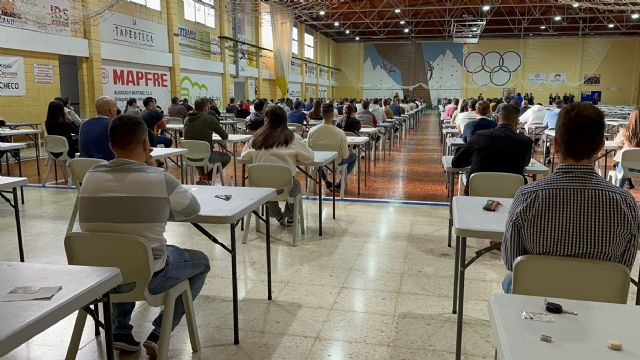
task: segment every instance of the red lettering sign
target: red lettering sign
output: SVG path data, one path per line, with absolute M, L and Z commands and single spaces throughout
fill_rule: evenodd
M 168 81 L 167 74 L 163 73 L 144 71 L 122 70 L 113 69 L 113 81 L 114 85 L 136 86 L 155 87 L 162 87 L 164 88 L 168 87 Z

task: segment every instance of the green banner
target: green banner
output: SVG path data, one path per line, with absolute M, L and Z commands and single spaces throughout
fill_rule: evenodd
M 195 29 L 184 26 L 179 26 L 179 49 L 181 54 L 187 56 L 206 59 L 211 59 L 211 34 L 207 31 Z

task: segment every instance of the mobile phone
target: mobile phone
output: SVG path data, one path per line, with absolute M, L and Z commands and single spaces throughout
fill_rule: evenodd
M 499 207 L 503 205 L 499 202 L 494 200 L 487 200 L 486 204 L 483 207 L 484 210 L 494 212 L 496 211 L 498 207 Z
M 226 201 L 229 201 L 232 197 L 232 195 L 215 195 L 215 199 L 216 198 Z

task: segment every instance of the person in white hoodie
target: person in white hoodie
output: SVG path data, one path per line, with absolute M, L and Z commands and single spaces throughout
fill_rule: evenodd
M 287 115 L 284 109 L 276 105 L 270 105 L 265 112 L 264 125 L 257 130 L 242 152 L 241 159 L 249 161 L 254 164 L 264 163 L 285 165 L 290 168 L 292 177 L 297 173 L 297 162 L 311 162 L 314 158 L 314 153 L 299 135 L 288 129 L 287 124 Z M 289 226 L 293 225 L 294 216 L 292 203 L 287 202 L 283 213 L 277 202 L 272 200 L 269 204 L 269 215 L 277 219 L 280 224 Z M 300 191 L 300 183 L 294 178 L 292 187 L 289 193 L 289 198 L 294 198 Z
M 372 103 L 369 108 L 369 111 L 373 113 L 377 119 L 378 123 L 380 123 L 384 122 L 387 118 L 383 108 L 380 105 L 380 101 L 378 98 L 374 98 Z
M 531 107 L 523 114 L 519 118 L 519 123 L 524 125 L 527 136 L 533 131 L 535 127 L 542 127 L 544 123 L 544 119 L 547 111 L 543 106 L 538 104 Z

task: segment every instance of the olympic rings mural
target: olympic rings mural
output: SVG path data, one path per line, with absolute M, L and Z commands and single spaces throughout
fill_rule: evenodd
M 512 74 L 519 70 L 522 64 L 522 60 L 520 54 L 514 51 L 509 51 L 502 53 L 495 51 L 490 51 L 485 53 L 475 52 L 471 52 L 467 54 L 464 60 L 464 67 L 467 72 L 472 74 L 472 78 L 475 84 L 479 86 L 495 85 L 496 86 L 503 86 L 511 82 Z

